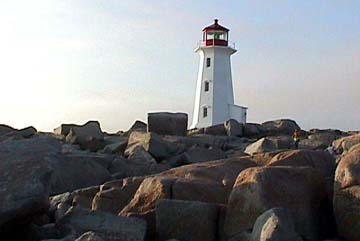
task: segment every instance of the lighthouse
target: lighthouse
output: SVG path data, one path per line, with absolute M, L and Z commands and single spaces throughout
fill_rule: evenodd
M 225 120 L 234 119 L 241 123 L 246 123 L 247 108 L 240 106 L 234 104 L 234 97 L 231 68 L 231 57 L 236 51 L 234 44 L 230 44 L 228 40 L 229 36 L 229 30 L 219 24 L 216 18 L 213 24 L 204 28 L 202 38 L 195 50 L 199 55 L 200 59 L 196 89 L 193 118 L 191 128 L 201 128 L 224 123 Z

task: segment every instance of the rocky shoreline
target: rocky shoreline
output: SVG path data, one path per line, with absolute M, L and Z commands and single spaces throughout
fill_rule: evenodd
M 294 151 L 292 136 L 295 129 L 301 129 L 295 121 L 286 119 L 257 123 L 241 124 L 234 120 L 227 121 L 223 124 L 201 129 L 187 130 L 187 115 L 182 113 L 150 113 L 147 124 L 137 120 L 129 130 L 116 133 L 104 133 L 98 121 L 90 121 L 83 125 L 63 124 L 50 133 L 39 132 L 33 127 L 18 130 L 6 125 L 0 125 L 0 240 L 28 241 L 53 240 L 70 241 L 75 240 L 112 241 L 293 241 L 323 241 L 327 240 L 360 241 L 360 133 L 329 129 L 301 131 L 300 149 Z

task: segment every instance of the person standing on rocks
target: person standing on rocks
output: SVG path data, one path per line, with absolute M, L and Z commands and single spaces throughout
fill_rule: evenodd
M 295 129 L 295 131 L 293 135 L 293 137 L 295 149 L 298 149 L 299 144 L 300 140 L 300 131 L 299 129 Z

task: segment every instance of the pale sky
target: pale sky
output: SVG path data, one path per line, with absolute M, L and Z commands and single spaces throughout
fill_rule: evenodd
M 148 111 L 176 111 L 188 113 L 191 121 L 199 58 L 192 50 L 200 39 L 202 28 L 212 23 L 214 18 L 219 18 L 219 23 L 229 28 L 231 41 L 236 43 L 238 51 L 232 58 L 233 77 L 236 103 L 249 107 L 248 117 L 250 122 L 259 122 L 280 118 L 293 118 L 305 129 L 316 128 L 360 129 L 360 1 L 333 0 L 313 1 L 252 0 L 244 1 L 145 0 L 139 1 L 131 0 L 1 0 L 0 15 L 0 122 L 19 128 L 31 125 L 42 131 L 49 131 L 63 123 L 83 123 L 90 119 L 99 120 L 103 129 L 110 132 L 127 129 L 136 119 L 145 120 Z

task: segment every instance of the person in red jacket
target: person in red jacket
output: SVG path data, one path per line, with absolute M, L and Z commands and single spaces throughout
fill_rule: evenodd
M 294 145 L 295 145 L 295 149 L 298 149 L 299 144 L 300 140 L 300 130 L 298 129 L 296 129 L 293 135 Z

